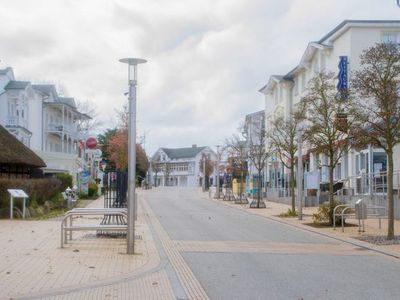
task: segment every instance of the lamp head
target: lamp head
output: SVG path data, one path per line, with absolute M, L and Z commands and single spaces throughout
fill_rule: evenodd
M 146 63 L 147 61 L 145 59 L 135 58 L 123 58 L 119 60 L 122 63 L 126 63 L 130 65 L 137 65 L 142 63 Z

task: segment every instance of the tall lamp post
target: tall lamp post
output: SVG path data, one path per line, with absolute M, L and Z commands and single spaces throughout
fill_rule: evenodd
M 300 124 L 297 132 L 298 136 L 298 158 L 297 179 L 297 188 L 298 208 L 298 219 L 302 221 L 302 211 L 303 191 L 303 171 L 302 150 L 302 142 L 303 128 Z
M 206 164 L 206 158 L 204 153 L 203 155 L 203 162 L 202 160 L 203 168 L 203 174 L 202 187 L 202 191 L 205 192 L 205 187 L 206 187 L 205 183 L 206 177 L 205 173 L 206 171 L 205 172 Z
M 216 193 L 215 198 L 218 199 L 220 198 L 220 174 L 219 170 L 220 158 L 219 149 L 220 145 L 217 145 L 217 162 L 216 167 L 217 171 L 216 182 L 217 180 L 216 185 L 217 190 Z
M 136 97 L 137 75 L 137 65 L 146 62 L 146 60 L 137 58 L 125 58 L 118 60 L 122 63 L 128 64 L 128 79 L 129 91 L 128 95 L 129 107 L 129 115 L 128 138 L 128 204 L 127 237 L 127 254 L 134 254 L 135 225 L 135 188 L 136 166 Z

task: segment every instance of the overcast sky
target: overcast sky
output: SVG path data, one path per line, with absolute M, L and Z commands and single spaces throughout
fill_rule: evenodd
M 89 100 L 96 107 L 104 129 L 116 126 L 115 110 L 121 109 L 127 98 L 122 94 L 128 90 L 126 65 L 119 63 L 118 59 L 124 57 L 138 57 L 147 59 L 149 63 L 139 66 L 138 107 L 138 135 L 146 134 L 146 150 L 150 156 L 159 147 L 185 147 L 193 144 L 215 146 L 234 133 L 246 114 L 263 109 L 264 97 L 258 91 L 272 74 L 285 74 L 297 64 L 309 41 L 317 40 L 345 19 L 400 19 L 400 9 L 394 0 L 170 0 L 69 0 L 10 1 L 0 0 L 0 67 L 12 66 L 18 80 L 30 80 L 34 82 L 53 82 L 64 86 L 69 96 L 82 101 Z

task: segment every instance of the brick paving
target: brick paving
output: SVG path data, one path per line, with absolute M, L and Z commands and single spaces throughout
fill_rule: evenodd
M 60 218 L 40 221 L 0 220 L 0 253 L 2 260 L 0 267 L 0 299 L 14 298 L 79 299 L 105 299 L 109 298 L 120 299 L 175 299 L 170 283 L 164 270 L 152 271 L 160 264 L 160 258 L 156 249 L 149 227 L 144 221 L 144 214 L 139 214 L 135 233 L 143 238 L 135 241 L 135 255 L 131 256 L 126 254 L 126 240 L 122 238 L 102 238 L 96 237 L 94 232 L 74 232 L 73 239 L 64 249 L 60 249 Z M 89 207 L 101 207 L 104 202 L 100 199 L 91 203 Z M 100 218 L 85 218 L 85 222 L 99 222 Z
M 178 251 L 191 252 L 200 252 L 249 253 L 287 254 L 326 254 L 333 255 L 331 254 L 340 255 L 374 255 L 374 253 L 370 251 L 364 253 L 361 248 L 352 245 L 344 244 L 319 244 L 297 243 L 277 243 L 255 242 L 222 241 L 221 241 L 175 241 L 175 246 Z
M 170 281 L 159 254 L 151 230 L 156 233 L 168 259 L 174 269 L 188 299 L 209 299 L 208 295 L 182 256 L 183 252 L 245 253 L 324 254 L 351 255 L 376 255 L 370 251 L 359 251 L 366 249 L 355 244 L 321 244 L 220 241 L 186 241 L 172 240 L 146 201 L 146 194 L 153 191 L 139 191 L 139 213 L 136 225 L 136 234 L 141 237 L 135 241 L 135 256 L 126 255 L 126 240 L 119 238 L 104 238 L 96 237 L 94 232 L 74 232 L 73 240 L 66 245 L 64 249 L 60 249 L 60 218 L 40 221 L 0 220 L 0 254 L 2 258 L 0 266 L 0 299 L 14 298 L 35 299 L 176 299 Z M 303 224 L 312 222 L 310 216 L 316 209 L 304 208 L 305 220 L 301 222 L 294 218 L 277 218 L 278 214 L 286 211 L 289 206 L 282 204 L 267 202 L 267 209 L 250 209 L 246 206 L 218 200 L 210 200 L 220 205 L 229 205 L 248 212 L 270 218 L 312 231 L 344 238 L 358 236 L 357 227 L 347 227 L 344 234 L 339 230 L 334 231 L 330 228 L 316 229 Z M 377 231 L 377 220 L 368 220 L 366 223 L 367 235 Z M 86 217 L 73 222 L 99 222 L 102 218 L 94 217 Z M 373 246 L 380 249 L 400 251 L 400 246 Z M 102 207 L 102 198 L 89 204 L 89 207 Z M 199 197 L 208 198 L 208 194 L 197 192 Z M 385 233 L 385 228 L 378 232 Z
M 191 299 L 209 299 L 204 289 L 193 273 L 192 271 L 183 258 L 178 249 L 168 235 L 168 234 L 163 227 L 148 204 L 144 200 L 143 204 L 158 235 L 165 251 L 168 257 L 176 272 L 179 279 L 182 284 L 188 298 Z

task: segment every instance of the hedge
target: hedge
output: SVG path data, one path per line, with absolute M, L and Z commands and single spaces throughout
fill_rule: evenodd
M 9 205 L 9 194 L 7 189 L 22 189 L 28 194 L 29 198 L 28 203 L 34 203 L 38 205 L 43 205 L 46 200 L 51 200 L 58 195 L 61 191 L 61 181 L 56 178 L 30 179 L 16 179 L 0 178 L 0 208 Z

